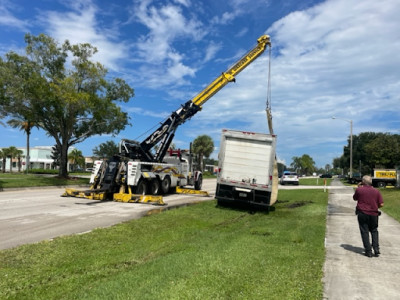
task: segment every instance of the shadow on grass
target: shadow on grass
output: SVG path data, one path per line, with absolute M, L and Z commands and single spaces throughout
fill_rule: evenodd
M 276 211 L 274 206 L 266 206 L 260 205 L 244 202 L 223 202 L 219 201 L 216 206 L 216 208 L 223 209 L 233 209 L 242 212 L 246 212 L 250 214 L 261 213 L 267 214 L 272 211 Z

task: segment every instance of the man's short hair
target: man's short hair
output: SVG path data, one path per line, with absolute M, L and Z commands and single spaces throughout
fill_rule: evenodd
M 372 185 L 372 180 L 371 176 L 368 175 L 364 175 L 362 178 L 362 183 L 365 185 Z

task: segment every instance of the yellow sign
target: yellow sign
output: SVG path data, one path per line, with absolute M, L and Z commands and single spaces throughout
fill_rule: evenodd
M 375 177 L 380 178 L 391 178 L 396 179 L 396 171 L 387 171 L 384 170 L 380 171 L 375 171 Z

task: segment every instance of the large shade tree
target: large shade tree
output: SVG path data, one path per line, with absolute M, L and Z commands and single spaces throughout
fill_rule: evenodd
M 13 52 L 7 53 L 4 59 L 0 58 L 0 114 L 7 115 L 16 118 L 28 119 L 46 131 L 48 135 L 54 138 L 57 146 L 60 150 L 60 177 L 67 177 L 68 147 L 81 142 L 93 135 L 110 134 L 118 134 L 128 123 L 128 115 L 117 105 L 118 101 L 128 102 L 134 94 L 133 89 L 120 78 L 111 79 L 107 78 L 107 70 L 99 63 L 91 62 L 91 57 L 97 52 L 96 48 L 87 43 L 72 45 L 66 40 L 61 46 L 52 38 L 43 34 L 35 36 L 29 34 L 25 35 L 26 48 L 26 57 Z

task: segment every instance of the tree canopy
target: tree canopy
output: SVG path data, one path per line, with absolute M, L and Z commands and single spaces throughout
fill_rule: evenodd
M 69 159 L 73 166 L 73 170 L 75 170 L 75 172 L 78 168 L 79 167 L 83 169 L 85 165 L 85 159 L 81 151 L 77 149 L 73 149 L 68 155 L 68 159 Z
M 310 155 L 306 154 L 304 154 L 300 157 L 294 157 L 292 158 L 292 162 L 290 165 L 294 170 L 298 170 L 299 173 L 309 175 L 313 173 L 316 169 L 314 160 L 312 159 Z
M 114 142 L 115 141 L 110 140 L 103 143 L 102 143 L 98 146 L 96 146 L 93 150 L 93 155 L 98 158 L 109 158 L 118 153 L 119 153 L 118 145 Z
M 400 166 L 400 135 L 387 133 L 364 132 L 357 135 L 353 135 L 353 172 L 359 172 L 362 174 L 372 174 L 373 168 L 387 168 L 391 169 Z M 333 160 L 333 166 L 336 168 L 341 168 L 347 170 L 349 169 L 350 153 L 350 140 L 347 146 L 345 146 L 342 156 Z
M 120 78 L 106 79 L 107 71 L 102 64 L 90 61 L 91 57 L 97 52 L 96 48 L 87 43 L 72 45 L 66 40 L 61 46 L 52 38 L 43 34 L 36 36 L 28 34 L 25 36 L 26 48 L 26 56 L 20 55 L 14 52 L 7 53 L 4 59 L 0 57 L 0 115 L 21 119 L 35 123 L 39 127 L 45 130 L 47 134 L 55 139 L 56 144 L 60 151 L 60 176 L 67 177 L 67 159 L 68 147 L 81 142 L 93 135 L 110 134 L 118 134 L 129 122 L 127 113 L 122 111 L 116 102 L 128 102 L 134 95 L 133 89 Z

